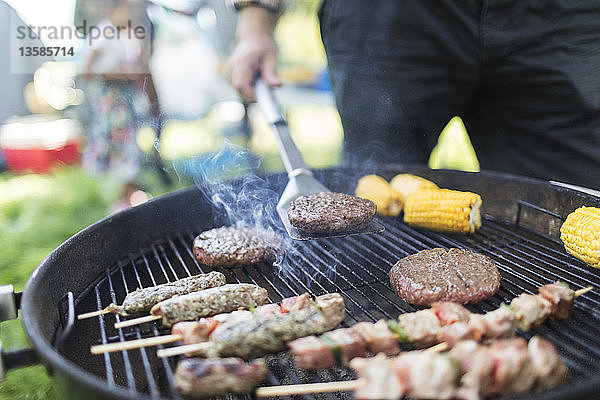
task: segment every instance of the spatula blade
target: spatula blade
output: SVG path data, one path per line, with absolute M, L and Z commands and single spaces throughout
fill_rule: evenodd
M 286 230 L 291 238 L 297 240 L 309 240 L 321 238 L 327 238 L 342 237 L 363 234 L 372 234 L 384 232 L 385 227 L 377 221 L 372 220 L 367 228 L 360 230 L 336 232 L 332 233 L 310 233 L 296 228 L 290 224 L 287 212 L 289 208 L 289 203 L 287 206 L 280 204 L 277 208 L 278 213 Z

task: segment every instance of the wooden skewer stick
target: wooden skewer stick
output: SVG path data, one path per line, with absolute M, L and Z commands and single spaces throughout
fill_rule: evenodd
M 177 346 L 166 349 L 162 349 L 157 351 L 157 355 L 159 358 L 163 358 L 175 356 L 199 351 L 204 349 L 210 346 L 210 342 L 201 342 L 203 343 L 198 343 L 180 346 Z M 448 343 L 443 342 L 428 348 L 424 351 L 433 352 L 440 352 L 444 351 L 448 349 Z
M 85 313 L 83 314 L 78 315 L 78 320 L 81 320 L 98 316 L 110 313 L 113 312 L 108 308 L 103 308 L 105 309 Z
M 594 289 L 594 287 L 592 286 L 588 286 L 588 287 L 580 289 L 574 292 L 574 297 L 578 297 Z
M 261 387 L 257 388 L 255 392 L 257 397 L 268 397 L 285 396 L 306 394 L 332 392 L 349 391 L 358 389 L 366 385 L 367 381 L 364 377 L 357 380 L 319 383 L 307 384 L 288 385 Z M 428 348 L 422 351 L 436 353 L 444 351 L 448 349 L 448 344 L 444 342 Z
M 193 352 L 199 351 L 211 346 L 210 342 L 203 342 L 197 343 L 187 345 L 177 346 L 165 349 L 158 350 L 156 355 L 160 358 L 163 358 L 175 356 Z
M 130 350 L 145 347 L 171 343 L 176 342 L 183 339 L 182 335 L 162 335 L 164 336 L 159 336 L 140 339 L 128 341 L 111 343 L 91 346 L 91 354 L 100 354 L 120 351 L 125 350 Z
M 307 384 L 288 385 L 261 387 L 257 388 L 255 392 L 257 397 L 268 397 L 283 396 L 305 394 L 331 392 L 350 391 L 358 389 L 366 385 L 368 381 L 364 378 L 356 380 L 331 382 L 327 382 Z
M 158 315 L 147 315 L 149 316 L 145 316 L 126 320 L 115 323 L 114 327 L 116 329 L 128 327 L 144 323 L 153 321 L 158 320 L 162 318 L 162 316 Z

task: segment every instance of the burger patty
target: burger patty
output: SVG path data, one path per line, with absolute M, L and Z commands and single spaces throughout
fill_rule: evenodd
M 194 240 L 193 251 L 196 258 L 199 262 L 210 267 L 229 267 L 251 265 L 263 263 L 272 263 L 275 259 L 280 247 L 281 241 L 271 232 L 243 227 L 235 227 L 232 226 L 216 228 L 200 233 Z
M 495 264 L 489 257 L 469 250 L 454 248 L 449 249 L 436 248 L 424 250 L 399 260 L 392 268 L 389 273 L 391 285 L 398 295 L 409 303 L 419 305 L 427 305 L 439 301 L 451 301 L 463 304 L 474 303 L 492 296 L 499 289 L 501 277 Z
M 323 192 L 307 196 L 302 196 L 291 202 L 288 212 L 288 217 L 291 225 L 306 232 L 313 233 L 329 233 L 361 230 L 367 227 L 373 218 L 376 212 L 376 205 L 369 200 L 342 193 L 328 192 Z

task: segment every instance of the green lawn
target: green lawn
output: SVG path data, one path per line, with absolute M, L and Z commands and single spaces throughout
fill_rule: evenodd
M 13 284 L 16 290 L 22 290 L 31 273 L 44 258 L 63 241 L 88 225 L 106 216 L 111 205 L 119 195 L 118 185 L 114 182 L 97 179 L 85 174 L 80 167 L 61 168 L 49 175 L 29 175 L 17 176 L 7 173 L 0 174 L 0 284 Z M 52 400 L 57 398 L 50 380 L 41 366 L 35 366 L 9 372 L 6 380 L 0 384 L 0 400 Z M 4 350 L 18 349 L 28 345 L 19 320 L 1 323 L 0 336 Z M 148 176 L 146 186 L 154 196 L 165 190 L 156 182 L 156 177 Z
M 105 215 L 110 199 L 104 198 L 103 193 L 96 181 L 81 173 L 80 168 L 61 170 L 51 176 L 28 175 L 16 177 L 6 173 L 0 175 L 0 255 L 0 284 L 12 283 L 16 290 L 22 290 L 33 269 L 56 247 L 67 238 L 82 228 Z M 9 372 L 6 380 L 0 384 L 0 399 L 15 399 L 48 400 L 56 398 L 52 385 L 43 367 L 37 366 Z M 2 323 L 0 334 L 4 349 L 10 350 L 28 346 L 19 320 Z

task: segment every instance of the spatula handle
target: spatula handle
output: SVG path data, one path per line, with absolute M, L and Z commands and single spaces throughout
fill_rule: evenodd
M 260 76 L 255 82 L 255 92 L 256 98 L 267 120 L 270 124 L 278 145 L 282 159 L 288 174 L 302 172 L 310 173 L 300 152 L 293 141 L 289 132 L 288 126 L 274 97 L 272 89 Z

